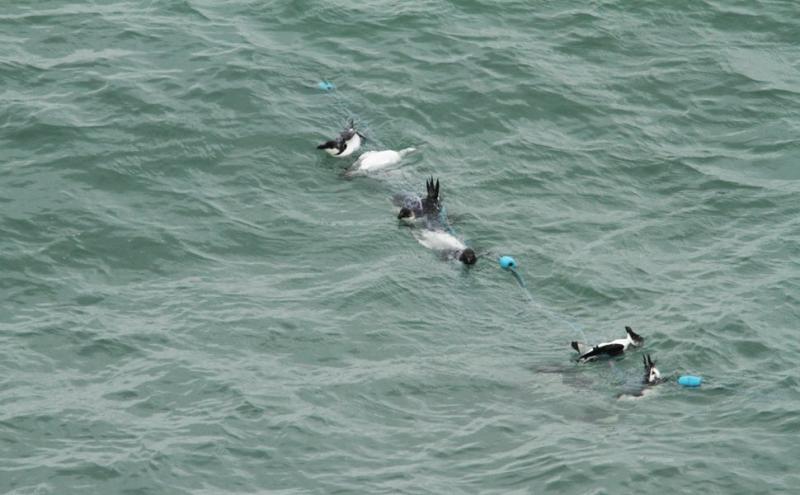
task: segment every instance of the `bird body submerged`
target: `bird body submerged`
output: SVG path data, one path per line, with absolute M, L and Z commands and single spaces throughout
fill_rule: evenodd
M 438 222 L 441 211 L 441 204 L 439 194 L 439 181 L 434 182 L 432 177 L 426 183 L 427 193 L 426 197 L 422 198 L 414 194 L 403 194 L 395 195 L 394 201 L 397 206 L 402 206 L 398 214 L 398 219 L 415 220 L 421 218 L 425 218 L 430 226 L 431 222 L 436 221 Z
M 654 386 L 663 382 L 663 381 L 660 371 L 656 368 L 655 363 L 651 358 L 650 354 L 647 354 L 642 357 L 644 366 L 644 378 L 632 389 L 620 394 L 619 398 L 641 398 Z
M 416 240 L 425 247 L 441 254 L 444 258 L 457 260 L 467 265 L 475 264 L 477 260 L 477 256 L 473 250 L 465 245 L 461 240 L 448 232 L 441 230 L 435 230 L 421 229 L 415 233 Z
M 426 248 L 438 251 L 457 250 L 461 250 L 466 249 L 466 245 L 456 237 L 446 231 L 434 230 L 420 229 L 416 234 L 417 241 Z
M 473 249 L 467 247 L 464 243 L 445 228 L 446 224 L 442 218 L 443 211 L 439 194 L 439 181 L 432 178 L 426 182 L 427 195 L 423 198 L 413 194 L 399 194 L 394 197 L 395 204 L 402 207 L 397 217 L 402 220 L 413 221 L 421 218 L 425 218 L 425 228 L 415 231 L 414 235 L 418 242 L 427 248 L 438 252 L 447 259 L 455 259 L 467 265 L 476 264 L 477 256 Z

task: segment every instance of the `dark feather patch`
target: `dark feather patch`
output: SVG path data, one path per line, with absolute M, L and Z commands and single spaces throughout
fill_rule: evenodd
M 329 149 L 338 148 L 338 146 L 337 141 L 335 141 L 331 140 L 317 146 L 317 149 Z
M 626 326 L 625 329 L 628 334 L 634 341 L 639 342 L 643 342 L 644 339 L 641 336 L 634 332 L 630 326 Z
M 607 345 L 599 346 L 595 346 L 592 350 L 580 356 L 580 360 L 585 360 L 600 356 L 616 356 L 622 354 L 624 351 L 624 345 L 620 344 L 609 344 Z

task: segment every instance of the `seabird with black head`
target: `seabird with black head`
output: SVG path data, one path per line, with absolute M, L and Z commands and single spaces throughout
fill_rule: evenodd
M 466 265 L 474 265 L 477 261 L 477 256 L 473 249 L 469 248 L 465 248 L 459 255 L 457 259 Z
M 392 200 L 395 205 L 401 207 L 398 215 L 398 219 L 413 220 L 425 217 L 430 225 L 433 220 L 438 222 L 441 209 L 441 202 L 439 194 L 439 180 L 434 181 L 433 176 L 426 181 L 426 196 L 422 198 L 415 194 L 401 193 L 394 196 Z
M 316 148 L 322 149 L 332 156 L 339 157 L 345 157 L 350 155 L 361 147 L 362 140 L 366 140 L 365 136 L 356 130 L 352 118 L 346 129 L 344 129 L 336 139 L 327 141 Z

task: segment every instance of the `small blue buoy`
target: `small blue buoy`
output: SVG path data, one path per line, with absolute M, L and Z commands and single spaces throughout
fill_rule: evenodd
M 499 263 L 501 268 L 505 269 L 516 268 L 517 264 L 513 257 L 509 256 L 503 256 L 499 258 Z
M 318 86 L 321 90 L 328 91 L 335 89 L 335 85 L 329 81 L 325 80 L 318 83 Z
M 683 375 L 678 378 L 678 383 L 683 386 L 695 388 L 700 386 L 702 382 L 703 378 L 699 376 L 687 375 Z

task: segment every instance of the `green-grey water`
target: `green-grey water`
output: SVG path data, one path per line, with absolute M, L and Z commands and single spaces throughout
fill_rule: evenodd
M 499 493 L 797 493 L 800 421 L 797 355 L 800 159 L 800 10 L 790 1 L 559 2 L 121 1 L 110 2 L 7 2 L 0 10 L 0 264 L 0 492 L 16 494 Z M 392 193 L 423 189 L 427 176 L 437 176 L 455 232 L 485 256 L 469 270 L 424 248 L 395 217 Z M 363 150 L 418 148 L 397 167 L 348 179 L 341 173 L 355 160 L 329 158 L 314 147 L 337 134 L 349 116 L 369 136 Z M 596 342 L 621 337 L 627 324 L 647 338 L 644 348 L 617 360 L 577 365 L 568 342 L 581 336 Z M 617 399 L 642 377 L 642 353 L 650 353 L 669 380 L 638 399 Z M 533 299 L 491 257 L 514 255 Z M 674 379 L 687 372 L 705 377 L 700 389 L 682 389 Z M 331 94 L 316 87 L 325 78 L 338 85 Z

